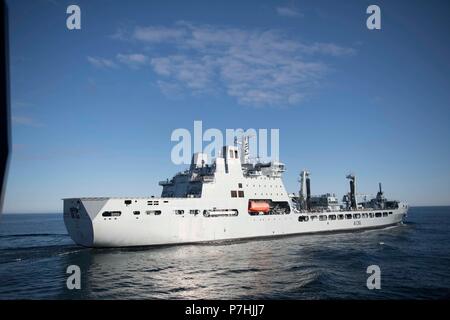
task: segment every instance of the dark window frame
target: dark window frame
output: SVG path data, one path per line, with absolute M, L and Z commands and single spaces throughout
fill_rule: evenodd
M 161 214 L 161 210 L 147 210 L 146 213 L 148 215 L 152 214 L 155 215 L 159 215 Z
M 102 214 L 103 217 L 116 217 L 121 216 L 121 211 L 104 211 Z

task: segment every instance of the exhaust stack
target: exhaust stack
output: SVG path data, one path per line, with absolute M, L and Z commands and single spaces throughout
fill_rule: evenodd
M 311 208 L 310 201 L 311 203 L 311 195 L 310 180 L 309 175 L 306 179 L 306 194 L 307 192 L 306 201 L 306 206 L 307 210 L 310 210 Z
M 350 207 L 353 209 L 357 209 L 356 189 L 356 179 L 355 175 L 351 174 L 348 174 L 346 178 L 350 180 Z

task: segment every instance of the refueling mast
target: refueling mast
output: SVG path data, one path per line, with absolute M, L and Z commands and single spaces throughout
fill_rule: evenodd
M 345 198 L 342 200 L 347 203 L 347 208 L 352 210 L 356 210 L 357 208 L 356 188 L 356 176 L 353 174 L 349 174 L 345 177 L 350 180 L 350 191 L 348 195 L 343 197 Z
M 385 209 L 386 203 L 386 198 L 385 198 L 382 190 L 382 186 L 380 182 L 379 184 L 379 190 L 376 196 L 376 202 L 380 209 Z
M 332 210 L 339 206 L 334 194 L 328 194 L 312 197 L 311 193 L 310 172 L 306 170 L 302 170 L 299 178 L 300 188 L 297 203 L 298 211 L 311 212 L 328 208 L 328 210 Z M 358 205 L 356 191 L 356 176 L 353 174 L 349 174 L 345 177 L 350 180 L 350 192 L 344 196 L 342 201 L 345 203 L 345 210 L 358 210 Z M 377 202 L 382 203 L 384 198 L 381 189 L 381 183 L 380 185 L 380 190 L 377 195 Z
M 311 196 L 310 181 L 310 177 L 309 179 L 310 174 L 308 171 L 304 170 L 300 172 L 300 178 L 299 180 L 300 184 L 299 199 L 299 210 L 303 210 L 307 211 L 311 209 L 310 202 Z

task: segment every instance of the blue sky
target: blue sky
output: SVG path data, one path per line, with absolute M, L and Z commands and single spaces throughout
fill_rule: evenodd
M 446 1 L 245 1 L 9 1 L 10 63 L 12 153 L 3 212 L 61 212 L 63 197 L 92 196 L 147 196 L 160 194 L 159 182 L 185 167 L 171 164 L 170 153 L 175 143 L 170 140 L 171 132 L 179 127 L 193 130 L 194 120 L 202 120 L 204 129 L 280 128 L 280 158 L 286 165 L 285 183 L 290 193 L 298 190 L 297 173 L 305 167 L 311 171 L 313 193 L 336 192 L 341 196 L 348 188 L 345 176 L 349 171 L 357 173 L 360 193 L 376 193 L 377 182 L 382 182 L 387 196 L 408 201 L 412 205 L 450 205 L 450 115 L 448 15 L 450 4 Z M 375 3 L 381 7 L 382 30 L 371 31 L 366 28 L 366 7 Z M 66 7 L 75 3 L 81 7 L 81 30 L 67 30 L 66 25 Z

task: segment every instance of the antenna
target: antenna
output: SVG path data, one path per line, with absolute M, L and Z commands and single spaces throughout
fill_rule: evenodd
M 239 141 L 237 136 L 235 136 L 235 142 L 236 146 L 238 145 L 242 146 L 240 147 L 241 151 L 241 162 L 242 164 L 246 164 L 249 163 L 249 141 L 250 137 L 256 136 L 255 135 L 251 133 L 249 134 L 244 134 L 244 132 L 241 136 L 241 140 Z

